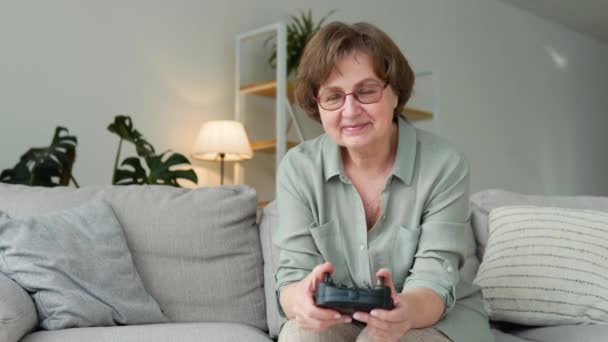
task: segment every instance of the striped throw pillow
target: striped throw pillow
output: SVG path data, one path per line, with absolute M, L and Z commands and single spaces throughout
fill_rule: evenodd
M 527 206 L 506 206 L 491 210 L 489 217 L 490 234 L 485 255 L 474 282 L 482 288 L 485 306 L 492 320 L 539 326 L 608 322 L 608 213 L 588 210 Z

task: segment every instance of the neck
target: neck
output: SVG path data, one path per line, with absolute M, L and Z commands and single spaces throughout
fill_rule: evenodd
M 342 157 L 345 169 L 352 170 L 369 174 L 381 174 L 392 168 L 395 159 L 398 140 L 398 128 L 397 124 L 393 124 L 388 138 L 377 142 L 376 144 L 360 149 L 350 149 L 342 148 Z

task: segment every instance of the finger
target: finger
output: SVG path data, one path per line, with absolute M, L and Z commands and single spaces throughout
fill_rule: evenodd
M 327 320 L 332 319 L 339 319 L 344 316 L 337 311 L 329 308 L 317 307 L 313 296 L 311 295 L 304 298 L 303 297 L 303 301 L 300 305 L 300 309 L 298 311 L 302 316 L 317 319 Z
M 391 310 L 373 309 L 370 313 L 371 316 L 379 319 L 384 321 L 396 323 L 406 320 L 406 311 L 402 305 Z
M 391 290 L 391 298 L 392 296 L 394 306 L 398 306 L 399 298 L 399 293 L 396 291 L 392 277 L 392 276 L 389 270 L 385 268 L 381 268 L 376 274 L 376 276 L 378 280 L 378 285 L 380 285 L 380 277 L 384 278 L 384 286 L 388 286 Z
M 370 314 L 362 312 L 358 312 L 352 317 L 359 321 L 367 323 L 367 326 L 378 330 L 384 331 L 388 331 L 391 327 L 393 323 L 385 321 L 382 320 L 372 316 Z
M 337 311 L 332 309 L 325 308 L 321 308 L 313 305 L 312 307 L 307 310 L 306 316 L 314 319 L 321 320 L 328 320 L 339 319 L 345 316 L 341 314 Z
M 334 270 L 333 265 L 329 261 L 324 263 L 316 266 L 311 272 L 309 276 L 310 280 L 311 290 L 314 293 L 319 282 L 324 281 L 325 273 L 333 274 Z
M 388 286 L 391 290 L 391 293 L 394 300 L 394 298 L 397 293 L 395 289 L 393 281 L 392 276 L 389 270 L 385 268 L 381 268 L 383 269 L 378 270 L 376 274 L 376 277 L 378 280 L 377 284 L 380 285 L 380 277 L 384 278 L 384 286 Z

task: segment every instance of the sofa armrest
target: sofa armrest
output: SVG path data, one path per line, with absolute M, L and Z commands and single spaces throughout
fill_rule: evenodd
M 35 328 L 38 320 L 35 306 L 30 296 L 16 283 L 4 274 L 0 272 L 0 342 L 17 342 L 26 334 Z

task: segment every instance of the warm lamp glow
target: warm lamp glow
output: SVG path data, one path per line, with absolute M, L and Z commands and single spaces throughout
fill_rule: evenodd
M 193 158 L 204 160 L 219 161 L 223 152 L 225 161 L 239 161 L 253 158 L 253 153 L 245 129 L 241 122 L 232 120 L 217 120 L 204 123 L 199 132 L 196 142 Z
M 196 159 L 212 161 L 221 161 L 221 184 L 223 184 L 223 166 L 224 161 L 240 161 L 253 158 L 253 153 L 245 129 L 241 122 L 233 120 L 217 120 L 207 122 L 202 125 L 197 138 L 195 148 L 192 157 Z

